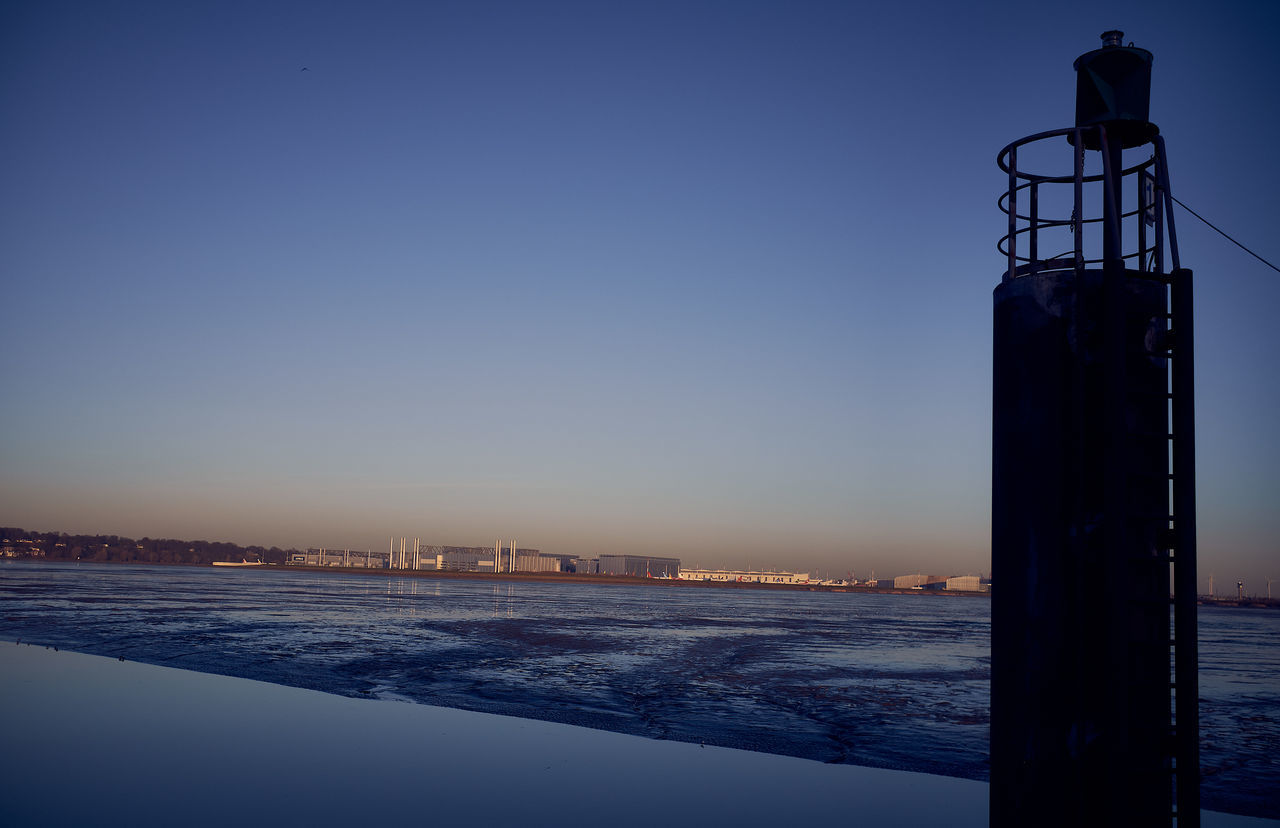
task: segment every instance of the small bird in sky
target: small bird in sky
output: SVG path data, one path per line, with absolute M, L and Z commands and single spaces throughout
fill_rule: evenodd
M 310 71 L 309 70 L 309 68 L 307 67 L 303 67 L 299 70 L 302 72 Z

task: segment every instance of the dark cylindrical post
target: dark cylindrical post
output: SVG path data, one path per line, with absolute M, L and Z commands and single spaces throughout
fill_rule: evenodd
M 1123 271 L 1123 255 L 1121 239 L 1122 188 L 1122 144 L 1113 137 L 1109 140 L 1105 127 L 1099 128 L 1104 170 L 1103 215 L 1104 234 L 1103 249 L 1104 268 Z

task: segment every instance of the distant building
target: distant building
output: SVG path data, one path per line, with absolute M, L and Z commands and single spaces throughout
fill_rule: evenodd
M 286 563 L 291 565 L 394 569 L 412 571 L 442 571 L 496 573 L 506 572 L 527 573 L 565 572 L 564 556 L 542 553 L 538 550 L 515 547 L 511 544 L 496 543 L 494 547 L 467 547 L 421 544 L 416 538 L 411 543 L 402 538 L 398 548 L 393 540 L 386 551 L 376 552 L 315 548 L 290 554 Z
M 913 574 L 895 577 L 893 585 L 894 589 L 912 589 L 919 588 L 923 589 L 935 584 L 945 584 L 948 576 L 931 575 Z
M 347 567 L 362 568 L 387 568 L 387 553 L 378 553 L 359 550 L 315 548 L 310 548 L 303 552 L 292 552 L 285 562 L 290 565 Z
M 536 549 L 517 547 L 513 541 L 505 545 L 499 540 L 488 554 L 496 560 L 496 571 L 500 573 L 539 573 L 563 571 L 562 556 L 541 552 Z
M 524 572 L 560 572 L 558 556 L 545 556 L 536 549 L 524 549 L 507 545 L 496 543 L 494 547 L 470 547 L 419 545 L 409 558 L 409 568 L 432 571 L 480 572 L 485 573 Z
M 682 569 L 679 576 L 681 580 L 731 583 L 803 584 L 807 584 L 811 582 L 810 573 L 801 573 L 757 570 L 722 570 L 700 569 Z
M 573 555 L 565 555 L 553 553 L 539 552 L 540 557 L 547 559 L 554 560 L 558 563 L 558 569 L 552 570 L 564 573 L 574 573 L 579 571 L 577 567 L 578 558 Z
M 975 592 L 981 591 L 982 585 L 980 576 L 959 576 L 946 579 L 945 589 L 950 590 L 968 591 Z
M 598 571 L 598 561 L 582 561 L 576 557 L 542 552 L 537 549 L 521 548 L 512 543 L 497 541 L 493 547 L 469 547 L 421 544 L 418 539 L 401 538 L 398 547 L 394 537 L 386 550 L 376 552 L 315 548 L 290 554 L 286 560 L 288 565 L 375 568 L 412 571 L 441 571 L 495 573 L 551 573 L 581 571 Z M 667 571 L 656 563 L 674 559 L 642 558 L 654 561 L 659 571 Z
M 637 577 L 676 578 L 680 576 L 680 560 L 675 558 L 631 555 L 599 555 L 599 573 L 605 575 L 621 575 Z
M 497 561 L 495 557 L 495 550 L 484 547 L 430 547 L 420 547 L 419 557 L 420 568 L 430 570 L 469 572 L 485 572 L 492 573 L 496 571 Z
M 515 572 L 520 573 L 556 573 L 561 571 L 561 561 L 559 556 L 547 555 L 540 553 L 535 550 L 517 550 Z
M 0 554 L 7 558 L 38 557 L 45 557 L 45 550 L 33 539 L 19 539 L 15 541 L 8 539 L 3 539 L 3 545 L 0 549 Z M 65 546 L 65 544 L 57 544 L 57 546 Z

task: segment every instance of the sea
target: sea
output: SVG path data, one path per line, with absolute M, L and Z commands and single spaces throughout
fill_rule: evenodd
M 422 578 L 304 571 L 108 564 L 0 562 L 0 639 L 318 690 L 345 696 L 395 700 L 552 721 L 618 732 L 843 763 L 987 780 L 989 769 L 990 671 L 990 602 L 985 598 Z M 1280 819 L 1280 610 L 1203 607 L 1199 610 L 1203 808 Z

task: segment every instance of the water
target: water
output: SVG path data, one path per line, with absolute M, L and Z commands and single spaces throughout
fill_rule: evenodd
M 0 565 L 0 636 L 151 663 L 316 689 L 347 696 L 388 698 L 581 725 L 605 730 L 846 763 L 986 780 L 988 771 L 990 605 L 986 599 L 913 596 L 441 580 L 272 571 L 75 564 Z M 1236 813 L 1280 817 L 1280 655 L 1280 612 L 1204 608 L 1201 612 L 1204 807 Z

